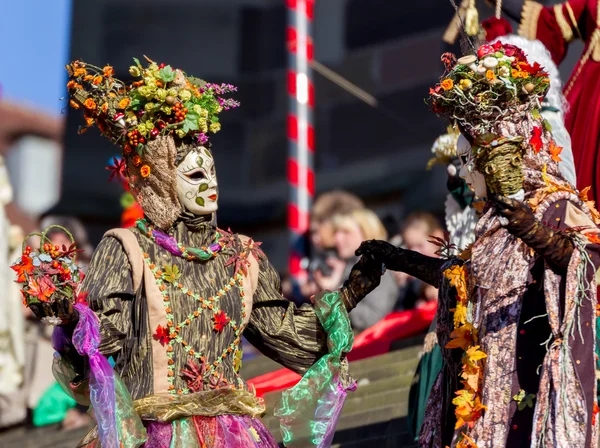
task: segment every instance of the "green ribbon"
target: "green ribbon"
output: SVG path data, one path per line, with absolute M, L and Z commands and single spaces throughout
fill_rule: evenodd
M 280 426 L 285 446 L 305 446 L 309 444 L 317 446 L 329 446 L 344 402 L 347 390 L 354 390 L 355 384 L 349 376 L 347 363 L 342 361 L 342 356 L 351 350 L 354 338 L 348 313 L 338 292 L 324 294 L 315 300 L 315 313 L 327 335 L 329 353 L 320 358 L 314 365 L 310 367 L 300 381 L 293 387 L 283 392 L 280 407 L 275 410 L 274 415 L 280 419 Z

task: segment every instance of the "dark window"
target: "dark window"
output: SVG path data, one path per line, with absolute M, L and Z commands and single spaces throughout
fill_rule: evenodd
M 420 0 L 415 2 L 403 0 L 350 0 L 347 8 L 346 45 L 348 49 L 353 49 L 376 44 L 436 28 L 449 24 L 454 12 L 450 2 L 439 0 Z
M 285 35 L 287 20 L 287 10 L 283 4 L 278 6 L 267 8 L 242 8 L 240 56 L 240 68 L 243 73 L 254 73 L 284 67 L 286 62 Z

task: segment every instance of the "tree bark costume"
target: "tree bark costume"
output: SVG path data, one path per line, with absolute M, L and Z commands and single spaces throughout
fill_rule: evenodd
M 99 425 L 84 438 L 80 447 L 274 447 L 278 445 L 260 420 L 266 406 L 241 379 L 242 335 L 266 355 L 298 373 L 307 375 L 298 386 L 284 393 L 284 404 L 276 411 L 281 418 L 285 443 L 294 444 L 311 429 L 312 444 L 319 446 L 330 444 L 346 391 L 354 387 L 343 355 L 351 349 L 352 335 L 347 313 L 378 283 L 382 268 L 361 259 L 340 291 L 317 295 L 314 306 L 297 307 L 281 295 L 279 277 L 256 241 L 216 227 L 214 213 L 200 214 L 189 211 L 178 194 L 178 167 L 192 153 L 196 174 L 210 169 L 203 160 L 212 159 L 207 137 L 220 129 L 218 113 L 238 104 L 221 96 L 234 90 L 233 86 L 207 84 L 162 64 L 151 63 L 146 69 L 137 61 L 129 72 L 142 80 L 126 85 L 112 76 L 112 67 L 96 68 L 78 61 L 69 65 L 71 106 L 84 111 L 87 126 L 96 124 L 104 135 L 123 147 L 123 158 L 112 167 L 115 176 L 125 176 L 146 217 L 132 228 L 107 231 L 93 256 L 79 296 L 86 296 L 89 308 L 78 302 L 75 318 L 53 303 L 54 314 L 63 320 L 53 336 L 58 355 L 53 369 L 68 391 L 81 402 L 92 402 Z M 206 185 L 200 182 L 197 196 L 185 196 L 200 207 L 206 206 Z M 48 302 L 32 308 L 40 315 L 49 310 Z M 106 358 L 114 365 L 115 378 Z M 216 202 L 217 192 L 209 199 Z
M 447 67 L 448 72 L 430 92 L 433 110 L 458 122 L 463 133 L 471 142 L 473 160 L 465 160 L 467 170 L 483 173 L 488 191 L 488 201 L 476 228 L 476 240 L 470 249 L 455 257 L 439 260 L 391 247 L 382 242 L 365 242 L 359 253 L 373 255 L 390 269 L 404 271 L 440 288 L 437 333 L 445 363 L 433 387 L 419 441 L 420 447 L 547 447 L 596 447 L 597 441 L 595 362 L 596 272 L 600 262 L 597 221 L 599 216 L 584 193 L 579 193 L 565 180 L 558 167 L 559 156 L 550 128 L 538 112 L 549 81 L 541 67 L 529 64 L 519 48 L 498 43 L 484 46 Z

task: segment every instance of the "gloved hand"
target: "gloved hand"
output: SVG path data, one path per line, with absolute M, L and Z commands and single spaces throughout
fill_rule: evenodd
M 537 253 L 545 258 L 547 262 L 560 269 L 567 269 L 572 254 L 574 249 L 574 244 L 571 238 L 567 235 L 556 230 L 552 229 L 536 219 L 532 211 L 525 203 L 512 199 L 496 195 L 493 199 L 498 214 L 506 218 L 509 222 L 505 227 L 509 232 L 520 239 Z
M 79 316 L 77 311 L 73 308 L 73 304 L 68 299 L 64 298 L 64 299 L 55 301 L 51 303 L 47 302 L 42 302 L 29 305 L 29 307 L 36 317 L 46 324 L 51 325 L 74 325 L 78 322 Z
M 345 304 L 348 311 L 352 310 L 363 298 L 379 286 L 381 277 L 385 271 L 384 265 L 368 254 L 360 258 L 360 259 L 352 268 L 348 278 L 344 283 L 340 291 Z
M 356 255 L 365 256 L 370 256 L 379 262 L 384 264 L 390 270 L 403 272 L 435 287 L 439 287 L 441 275 L 441 269 L 445 261 L 439 258 L 429 257 L 416 252 L 399 248 L 381 240 L 364 241 L 356 252 Z

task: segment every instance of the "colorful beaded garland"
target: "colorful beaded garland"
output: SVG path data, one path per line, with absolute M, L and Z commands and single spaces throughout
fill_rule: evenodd
M 176 256 L 191 261 L 197 260 L 206 261 L 213 258 L 223 249 L 224 245 L 219 241 L 222 236 L 219 232 L 215 232 L 215 239 L 214 243 L 207 247 L 199 248 L 186 248 L 173 237 L 161 231 L 156 229 L 144 219 L 137 219 L 136 226 L 139 230 L 156 244 Z
M 246 316 L 244 299 L 245 295 L 243 285 L 244 276 L 240 273 L 235 274 L 228 282 L 213 295 L 205 298 L 185 287 L 180 283 L 165 278 L 165 273 L 153 264 L 148 254 L 144 253 L 144 261 L 155 276 L 155 280 L 163 297 L 163 304 L 165 308 L 169 341 L 167 345 L 167 353 L 168 363 L 167 370 L 169 386 L 169 392 L 173 394 L 190 394 L 189 388 L 175 389 L 175 363 L 173 359 L 173 346 L 177 343 L 181 344 L 188 356 L 206 363 L 205 355 L 201 351 L 195 350 L 180 336 L 181 329 L 190 325 L 193 320 L 198 318 L 207 311 L 212 312 L 214 316 L 221 311 L 219 306 L 220 298 L 237 286 L 240 296 L 242 308 L 242 322 L 238 323 L 234 320 L 228 318 L 226 325 L 232 328 L 235 337 L 233 342 L 227 346 L 214 362 L 210 363 L 205 373 L 206 378 L 212 376 L 219 377 L 218 369 L 227 356 L 232 353 L 239 357 L 241 338 L 244 327 L 243 322 Z M 189 314 L 185 320 L 176 324 L 174 318 L 171 307 L 170 297 L 165 283 L 170 283 L 179 291 L 185 295 L 199 302 L 200 306 L 196 310 Z M 238 382 L 243 386 L 242 380 L 238 378 Z M 237 370 L 233 367 L 237 376 Z

